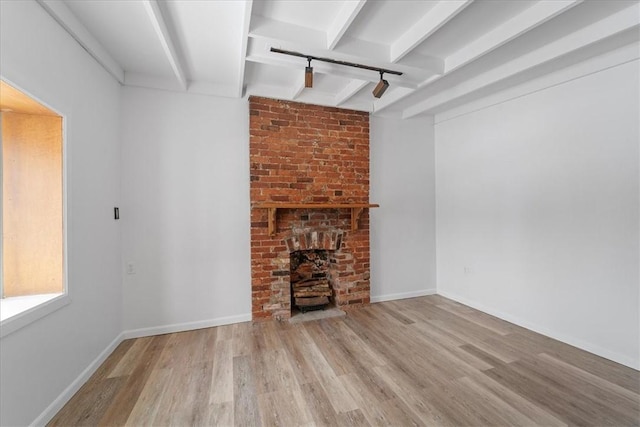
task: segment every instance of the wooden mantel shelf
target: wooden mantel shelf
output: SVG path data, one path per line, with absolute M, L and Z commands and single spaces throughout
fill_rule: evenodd
M 276 232 L 276 223 L 277 209 L 351 209 L 351 228 L 353 232 L 358 229 L 361 215 L 364 209 L 379 207 L 379 204 L 353 203 L 260 203 L 253 205 L 253 208 L 262 209 L 260 208 L 268 209 L 268 229 L 269 235 L 274 235 Z

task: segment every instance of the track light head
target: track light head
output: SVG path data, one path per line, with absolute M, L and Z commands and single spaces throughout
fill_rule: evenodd
M 372 93 L 373 93 L 374 97 L 379 98 L 384 94 L 387 89 L 388 89 L 389 85 L 388 81 L 384 80 L 383 77 L 383 71 L 380 71 L 380 80 L 374 89 Z
M 306 67 L 305 68 L 305 88 L 312 88 L 313 86 L 313 69 L 311 66 L 311 58 L 307 58 L 308 62 L 308 66 Z

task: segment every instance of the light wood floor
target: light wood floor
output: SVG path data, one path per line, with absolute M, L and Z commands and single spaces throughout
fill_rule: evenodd
M 640 374 L 636 371 L 513 325 L 436 295 L 376 304 L 341 317 L 297 324 L 271 322 L 255 324 L 248 323 L 124 341 L 83 387 L 49 424 L 54 426 L 91 425 L 189 425 L 234 425 L 253 426 L 336 425 L 340 426 L 381 425 L 464 425 L 471 426 L 566 425 L 623 426 L 640 424 Z

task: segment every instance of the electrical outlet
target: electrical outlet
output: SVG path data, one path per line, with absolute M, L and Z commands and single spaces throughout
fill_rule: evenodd
M 135 267 L 133 263 L 128 263 L 126 266 L 126 273 L 130 275 L 136 274 L 135 273 Z

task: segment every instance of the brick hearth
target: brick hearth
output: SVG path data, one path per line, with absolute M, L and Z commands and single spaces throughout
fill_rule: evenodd
M 250 194 L 252 206 L 267 202 L 298 203 L 369 203 L 369 114 L 363 112 L 255 97 L 250 97 Z M 370 263 L 369 214 L 367 209 L 363 212 L 358 230 L 351 230 L 349 209 L 278 209 L 276 233 L 269 236 L 267 209 L 252 208 L 251 215 L 252 312 L 254 321 L 273 318 L 288 319 L 291 315 L 290 272 L 290 255 L 291 251 L 317 248 L 331 250 L 331 281 L 334 303 L 342 309 L 360 306 L 370 303 Z

